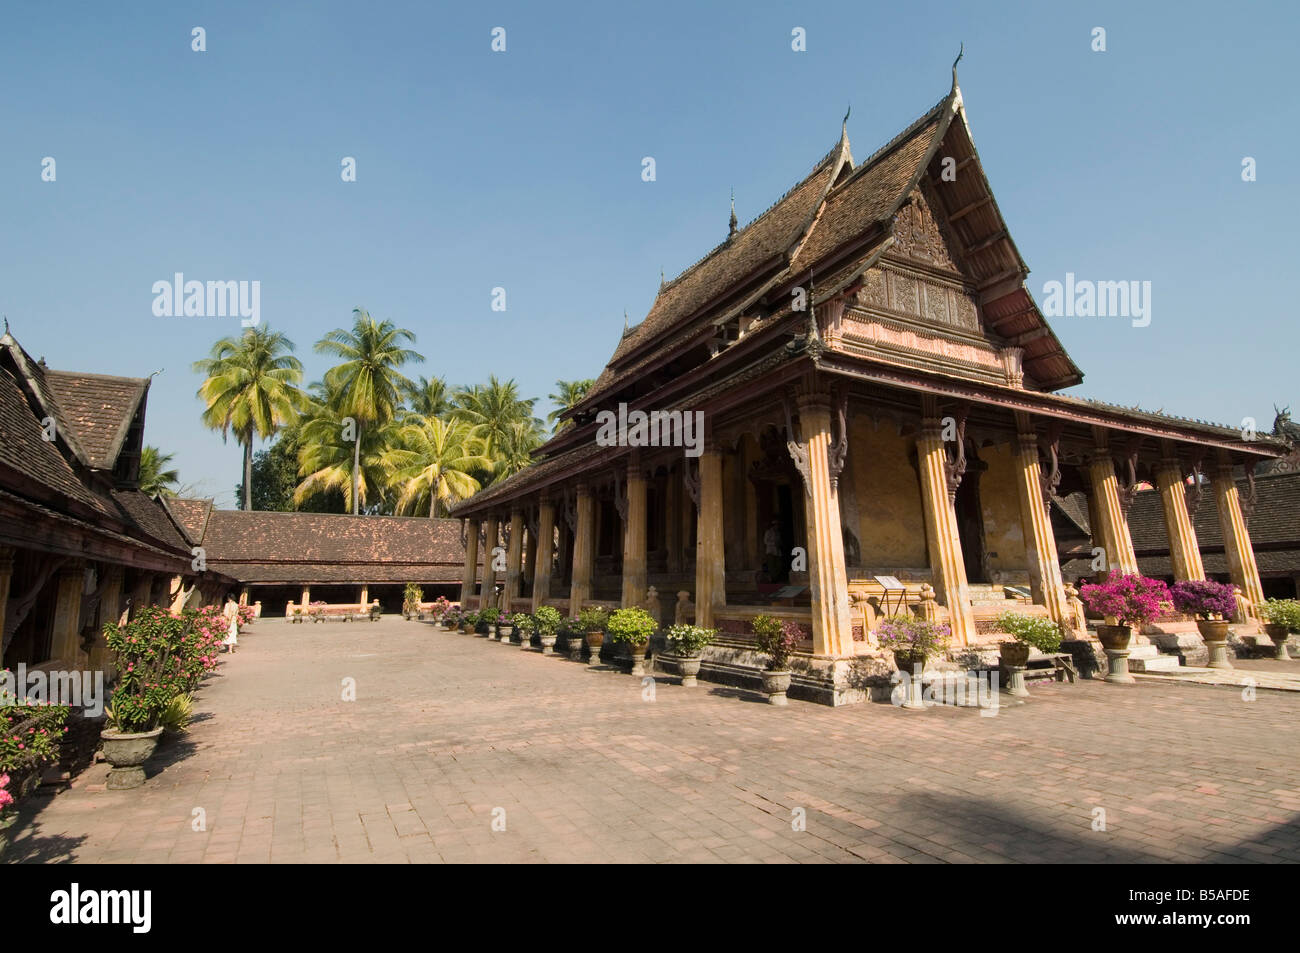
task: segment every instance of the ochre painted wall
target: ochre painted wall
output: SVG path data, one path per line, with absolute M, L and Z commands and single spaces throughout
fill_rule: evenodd
M 1010 445 L 1005 444 L 995 447 L 984 447 L 979 450 L 980 458 L 989 468 L 981 475 L 979 489 L 985 536 L 985 545 L 989 558 L 989 567 L 994 570 L 1025 570 L 1028 564 L 1026 554 L 1020 505 L 1014 480 L 1017 463 Z
M 865 414 L 850 417 L 850 460 L 860 519 L 860 536 L 863 568 L 924 568 L 928 566 L 923 512 L 917 473 L 908 457 L 916 441 L 912 436 L 900 437 L 893 421 L 882 420 L 878 428 Z

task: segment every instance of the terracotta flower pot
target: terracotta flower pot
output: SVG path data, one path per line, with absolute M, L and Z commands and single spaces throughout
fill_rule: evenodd
M 636 677 L 640 677 L 646 674 L 645 666 L 646 656 L 648 648 L 648 642 L 637 644 L 629 643 L 629 647 L 632 657 L 632 666 L 629 674 Z
M 164 730 L 160 727 L 149 732 L 137 733 L 124 733 L 108 730 L 101 731 L 102 748 L 105 758 L 112 766 L 106 784 L 107 789 L 118 790 L 130 789 L 143 785 L 145 778 L 143 763 L 152 755 Z
M 1233 668 L 1227 653 L 1227 641 L 1229 625 L 1229 620 L 1210 620 L 1198 618 L 1195 623 L 1209 653 L 1209 660 L 1206 667 L 1217 669 L 1229 669 Z
M 1287 647 L 1287 641 L 1289 637 L 1289 630 L 1286 625 L 1270 623 L 1265 625 L 1265 632 L 1275 646 L 1275 660 L 1289 660 L 1290 658 Z
M 597 667 L 601 665 L 600 656 L 604 638 L 604 631 L 586 632 L 586 641 L 591 651 L 589 662 L 590 666 Z
M 764 670 L 761 674 L 764 691 L 767 695 L 769 704 L 783 706 L 788 704 L 787 693 L 791 683 L 792 675 L 791 670 L 780 670 L 776 671 Z
M 1097 627 L 1098 637 L 1108 658 L 1108 671 L 1104 681 L 1119 684 L 1132 684 L 1136 681 L 1128 670 L 1128 661 L 1132 631 L 1130 626 L 1122 625 L 1102 625 Z

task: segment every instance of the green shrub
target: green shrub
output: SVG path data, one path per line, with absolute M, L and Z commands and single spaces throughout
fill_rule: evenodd
M 610 617 L 609 611 L 602 607 L 588 607 L 580 610 L 578 618 L 579 626 L 584 633 L 597 632 L 604 632 Z
M 510 616 L 509 621 L 523 635 L 531 636 L 537 626 L 533 617 L 525 613 L 516 613 Z
M 645 609 L 635 608 L 621 608 L 610 615 L 605 630 L 613 642 L 623 642 L 636 647 L 647 644 L 658 626 L 653 617 Z
M 1285 625 L 1290 633 L 1300 632 L 1300 601 L 1292 599 L 1268 599 L 1260 609 L 1262 616 L 1267 624 Z
M 0 774 L 11 772 L 29 772 L 54 761 L 58 756 L 60 743 L 66 731 L 65 725 L 70 709 L 65 706 L 32 703 L 0 707 Z
M 1000 615 L 997 619 L 998 626 L 1005 632 L 1013 636 L 1016 641 L 1033 647 L 1044 653 L 1054 653 L 1059 650 L 1062 639 L 1059 626 L 1049 618 L 1024 615 L 1009 611 Z
M 551 606 L 543 605 L 538 608 L 534 614 L 538 635 L 544 638 L 555 637 L 564 620 L 559 611 Z
M 160 719 L 160 725 L 165 729 L 180 733 L 187 732 L 193 715 L 193 696 L 188 693 L 182 693 L 172 697 L 162 712 Z
M 497 624 L 501 616 L 500 610 L 495 607 L 489 607 L 479 611 L 477 621 L 480 623 L 485 623 L 489 625 Z

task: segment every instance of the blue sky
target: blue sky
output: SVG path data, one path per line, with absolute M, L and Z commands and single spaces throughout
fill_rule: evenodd
M 615 347 L 626 308 L 635 324 L 651 305 L 662 267 L 671 278 L 725 238 L 731 188 L 742 224 L 757 216 L 834 144 L 847 103 L 854 154 L 861 160 L 945 94 L 959 43 L 961 84 L 975 142 L 1041 304 L 1043 284 L 1071 272 L 1084 279 L 1152 281 L 1152 324 L 1140 329 L 1119 318 L 1056 318 L 1054 328 L 1087 379 L 1070 393 L 1235 424 L 1250 415 L 1268 429 L 1274 403 L 1296 402 L 1295 223 L 1300 204 L 1293 45 L 1300 19 L 1294 4 L 791 3 L 546 4 L 250 3 L 8 4 L 0 18 L 0 309 L 25 347 L 57 368 L 156 377 L 149 401 L 146 440 L 175 453 L 183 481 L 231 506 L 240 450 L 200 426 L 192 363 L 219 337 L 239 332 L 238 318 L 155 318 L 151 285 L 180 271 L 195 279 L 260 280 L 263 319 L 291 337 L 313 380 L 328 366 L 310 347 L 359 305 L 416 331 L 426 373 L 456 384 L 512 376 L 546 413 L 555 380 L 595 376 Z M 340 180 L 342 157 L 356 157 L 358 181 Z M 491 311 L 491 288 L 506 288 L 508 311 Z M 641 181 L 641 157 L 656 158 L 657 181 Z M 1258 181 L 1241 181 L 1242 157 L 1256 158 Z M 507 52 L 491 52 L 491 30 L 506 28 Z M 191 51 L 192 27 L 206 29 L 207 52 Z M 1106 28 L 1107 52 L 1091 51 L 1091 30 Z M 40 180 L 44 156 L 56 158 L 57 181 Z M 793 28 L 806 29 L 807 52 L 791 51 Z

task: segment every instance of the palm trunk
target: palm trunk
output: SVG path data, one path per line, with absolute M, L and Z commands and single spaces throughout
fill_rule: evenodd
M 354 448 L 353 489 L 353 515 L 359 515 L 359 483 L 360 479 L 359 464 L 359 450 L 361 431 L 361 425 L 358 423 Z
M 252 510 L 251 500 L 252 484 L 252 435 L 250 432 L 244 446 L 244 465 L 243 508 L 246 512 Z

